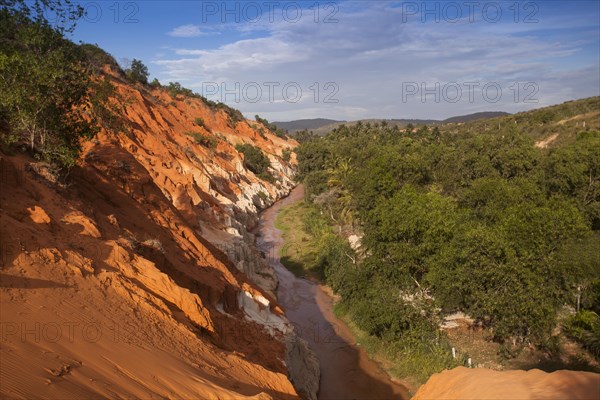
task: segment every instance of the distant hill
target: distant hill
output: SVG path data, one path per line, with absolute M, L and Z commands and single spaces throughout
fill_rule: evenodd
M 406 119 L 362 119 L 364 120 L 352 121 L 347 122 L 345 121 L 341 122 L 337 122 L 323 126 L 311 130 L 318 135 L 323 136 L 334 130 L 342 125 L 352 126 L 360 122 L 364 124 L 368 123 L 373 124 L 385 122 L 389 125 L 393 126 L 397 126 L 401 128 L 405 127 L 409 124 L 415 125 L 427 125 L 438 124 L 442 121 L 432 120 Z
M 452 134 L 473 132 L 471 133 L 483 132 L 499 128 L 508 124 L 515 126 L 517 130 L 525 133 L 535 141 L 535 146 L 539 148 L 559 147 L 574 141 L 580 131 L 592 129 L 600 130 L 600 96 L 588 98 L 564 102 L 564 103 L 546 107 L 497 117 L 473 120 L 462 123 L 447 123 L 440 126 L 442 133 Z
M 342 123 L 347 121 L 339 121 L 330 119 L 318 118 L 313 119 L 303 119 L 286 122 L 273 122 L 276 126 L 292 133 L 296 131 L 300 131 L 305 129 L 312 130 L 328 125 L 336 123 Z
M 505 116 L 511 115 L 510 113 L 504 112 L 480 112 L 461 116 L 452 117 L 441 121 L 444 123 L 460 123 L 469 122 L 481 119 L 487 119 Z
M 460 123 L 469 122 L 482 119 L 486 119 L 506 116 L 511 114 L 504 112 L 479 112 L 477 113 L 452 117 L 445 120 L 423 119 L 365 119 L 354 121 L 340 121 L 322 118 L 297 120 L 286 122 L 274 122 L 275 125 L 287 131 L 291 134 L 306 129 L 322 136 L 327 134 L 342 125 L 346 125 L 351 126 L 359 122 L 372 124 L 385 122 L 390 125 L 395 125 L 399 127 L 404 127 L 410 124 L 417 126 L 420 125 L 432 125 L 450 123 Z

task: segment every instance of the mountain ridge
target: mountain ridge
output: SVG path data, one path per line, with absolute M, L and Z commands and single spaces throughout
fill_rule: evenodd
M 296 120 L 285 122 L 272 122 L 277 126 L 282 129 L 286 130 L 290 133 L 295 133 L 306 129 L 315 131 L 316 134 L 320 135 L 325 134 L 342 125 L 342 124 L 351 125 L 361 122 L 366 123 L 377 123 L 384 122 L 401 127 L 407 126 L 408 124 L 417 125 L 426 125 L 452 123 L 462 123 L 482 119 L 496 118 L 497 117 L 511 115 L 510 113 L 504 112 L 478 112 L 475 113 L 457 116 L 442 120 L 428 119 L 363 119 L 354 121 L 336 120 L 321 118 Z

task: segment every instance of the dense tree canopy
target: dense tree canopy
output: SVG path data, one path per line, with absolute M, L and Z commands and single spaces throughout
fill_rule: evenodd
M 563 117 L 563 109 L 555 108 L 550 112 L 535 111 L 530 114 L 533 122 L 523 115 L 508 117 L 492 131 L 480 123 L 430 129 L 426 127 L 403 130 L 385 125 L 357 124 L 351 127 L 341 126 L 324 138 L 307 136 L 297 152 L 300 178 L 306 185 L 306 198 L 319 207 L 332 225 L 340 225 L 363 236 L 361 253 L 347 257 L 334 257 L 342 251 L 324 247 L 325 278 L 342 297 L 342 303 L 359 326 L 374 335 L 387 338 L 413 336 L 415 331 L 434 333 L 441 315 L 459 310 L 466 312 L 489 328 L 498 342 L 518 338 L 544 345 L 556 327 L 558 311 L 566 304 L 574 305 L 578 289 L 590 308 L 598 300 L 594 291 L 600 278 L 598 247 L 600 176 L 600 132 L 587 129 L 572 134 L 570 141 L 549 150 L 534 147 L 532 131 Z M 582 101 L 585 107 L 600 108 L 596 99 Z M 578 104 L 568 104 L 565 112 L 578 112 Z

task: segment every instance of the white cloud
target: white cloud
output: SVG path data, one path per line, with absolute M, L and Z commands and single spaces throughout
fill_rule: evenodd
M 215 100 L 224 100 L 248 115 L 259 113 L 269 119 L 286 120 L 300 118 L 327 117 L 347 120 L 374 117 L 401 118 L 442 118 L 484 110 L 505 110 L 511 112 L 598 94 L 600 84 L 597 73 L 598 66 L 578 62 L 577 55 L 582 53 L 582 43 L 571 38 L 549 37 L 535 34 L 531 28 L 526 32 L 518 25 L 511 34 L 510 25 L 460 22 L 452 24 L 403 23 L 400 9 L 387 6 L 385 2 L 365 2 L 365 7 L 349 10 L 340 2 L 339 22 L 331 24 L 315 23 L 311 16 L 294 23 L 283 21 L 258 24 L 241 24 L 232 28 L 244 33 L 237 40 L 213 49 L 178 49 L 154 62 L 163 68 L 160 76 L 165 80 L 177 80 L 201 92 L 204 82 L 216 82 L 230 89 L 256 83 L 263 87 L 263 97 L 257 102 L 232 102 L 233 97 L 211 96 Z M 403 101 L 402 90 L 404 82 L 426 83 L 427 87 L 454 82 L 498 83 L 504 91 L 501 100 L 496 103 L 487 102 L 477 89 L 474 103 L 470 101 L 466 91 L 459 102 L 435 101 L 431 95 L 424 104 L 418 95 Z M 538 103 L 514 102 L 514 82 L 534 82 L 539 86 Z M 302 100 L 294 103 L 283 101 L 282 87 L 294 81 L 303 89 Z M 335 96 L 337 103 L 324 103 L 329 92 L 324 88 L 327 82 L 334 82 L 340 90 Z M 276 81 L 275 99 L 269 99 L 268 89 L 262 84 Z M 542 31 L 549 27 L 540 23 L 536 27 Z M 315 101 L 315 87 L 319 88 L 318 101 Z
M 177 37 L 196 37 L 205 34 L 201 31 L 199 25 L 187 24 L 186 25 L 182 25 L 175 28 L 167 34 L 170 36 Z

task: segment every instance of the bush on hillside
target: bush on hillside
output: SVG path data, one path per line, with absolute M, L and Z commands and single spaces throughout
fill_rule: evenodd
M 282 157 L 283 161 L 288 162 L 290 162 L 291 158 L 291 153 L 292 153 L 291 149 L 287 148 L 282 151 Z
M 194 123 L 198 126 L 204 128 L 208 130 L 208 128 L 207 128 L 203 118 L 199 117 L 197 118 L 195 118 Z
M 210 149 L 214 149 L 217 147 L 218 141 L 215 137 L 210 136 L 202 134 L 203 133 L 193 132 L 186 132 L 186 135 L 193 137 L 196 143 Z
M 258 115 L 255 115 L 255 120 L 260 123 L 267 127 L 270 130 L 277 136 L 286 140 L 288 139 L 287 133 L 281 128 L 280 128 L 274 124 L 270 123 L 267 119 L 262 118 Z
M 569 318 L 563 325 L 563 329 L 568 336 L 582 344 L 586 348 L 597 358 L 600 359 L 600 317 L 595 312 L 583 310 Z
M 131 62 L 130 66 L 125 69 L 125 73 L 129 80 L 133 82 L 138 82 L 144 84 L 148 84 L 148 79 L 149 73 L 147 68 L 142 61 L 134 58 Z
M 106 65 L 108 65 L 116 71 L 120 73 L 124 74 L 124 72 L 118 64 L 114 57 L 110 54 L 104 50 L 100 48 L 97 44 L 89 44 L 85 43 L 80 45 L 80 47 L 86 55 L 88 63 L 98 72 Z
M 62 25 L 51 25 L 44 17 L 44 5 L 54 6 L 55 10 L 68 9 L 61 1 L 51 1 L 44 3 L 40 9 L 27 7 L 24 1 L 14 1 L 11 8 L 3 4 L 0 8 L 0 36 L 2 40 L 2 51 L 0 55 L 0 111 L 1 124 L 7 127 L 1 138 L 5 144 L 26 144 L 37 158 L 60 168 L 69 168 L 75 165 L 81 149 L 80 139 L 93 137 L 98 131 L 101 121 L 112 114 L 107 106 L 108 97 L 112 95 L 112 87 L 106 80 L 94 81 L 91 76 L 96 65 L 90 63 L 109 59 L 105 55 L 89 46 L 79 46 L 66 39 L 63 33 L 70 30 L 82 13 L 67 12 Z
M 244 155 L 244 166 L 262 179 L 272 182 L 274 179 L 269 170 L 271 166 L 270 162 L 267 156 L 263 153 L 261 149 L 250 144 L 239 144 L 235 146 L 236 150 Z

